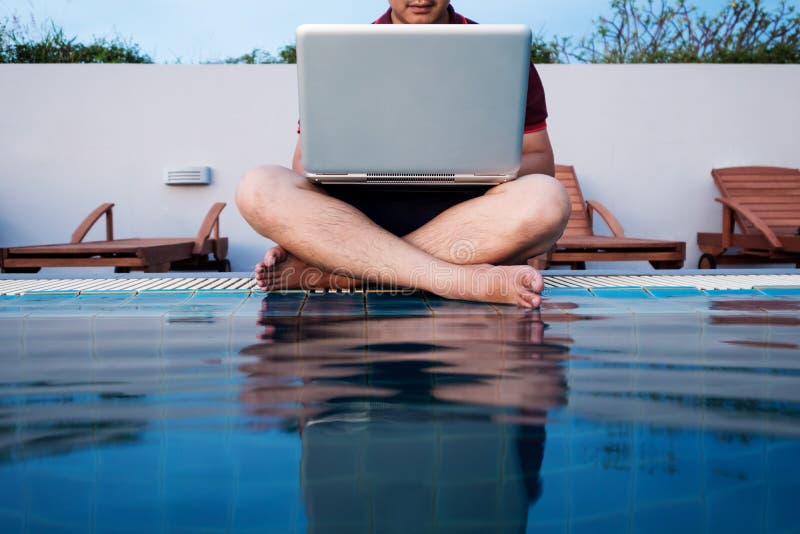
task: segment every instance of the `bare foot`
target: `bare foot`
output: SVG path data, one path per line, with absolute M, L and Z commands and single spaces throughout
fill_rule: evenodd
M 265 253 L 264 259 L 255 266 L 254 273 L 256 284 L 264 290 L 309 289 L 350 289 L 358 286 L 357 281 L 345 276 L 328 273 L 311 266 L 289 253 L 280 246 L 274 246 Z
M 538 308 L 541 304 L 541 293 L 544 287 L 544 279 L 538 271 L 527 265 L 517 266 L 506 266 L 477 265 L 473 266 L 462 266 L 464 273 L 456 272 L 448 281 L 447 276 L 437 277 L 434 286 L 433 291 L 448 298 L 503 304 L 514 304 L 528 309 Z

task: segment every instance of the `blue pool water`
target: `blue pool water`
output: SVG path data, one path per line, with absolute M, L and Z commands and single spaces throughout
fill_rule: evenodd
M 32 293 L 0 299 L 0 532 L 677 532 L 800 532 L 800 292 L 796 289 L 705 292 L 691 289 L 565 289 L 550 289 L 541 312 L 449 301 L 417 295 L 287 293 L 282 295 L 181 291 Z

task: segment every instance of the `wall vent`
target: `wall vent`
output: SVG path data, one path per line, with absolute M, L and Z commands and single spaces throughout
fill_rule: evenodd
M 167 185 L 207 185 L 211 183 L 211 167 L 182 167 L 180 168 L 168 168 L 164 169 L 164 183 Z

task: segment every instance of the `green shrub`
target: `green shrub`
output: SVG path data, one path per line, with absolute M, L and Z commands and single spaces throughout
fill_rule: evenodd
M 796 6 L 782 0 L 774 10 L 763 8 L 761 0 L 733 0 L 715 16 L 699 13 L 696 7 L 687 4 L 685 0 L 611 0 L 613 16 L 597 19 L 595 32 L 564 53 L 581 62 L 604 63 L 800 63 L 800 17 L 796 12 Z
M 137 44 L 125 41 L 117 37 L 112 39 L 96 38 L 89 44 L 77 42 L 77 37 L 67 37 L 63 29 L 50 22 L 40 36 L 36 37 L 30 26 L 22 26 L 15 17 L 0 22 L 0 62 L 5 63 L 153 63 L 152 59 L 141 51 Z

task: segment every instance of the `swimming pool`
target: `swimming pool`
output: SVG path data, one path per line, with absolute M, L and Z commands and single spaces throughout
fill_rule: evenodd
M 0 296 L 0 532 L 673 532 L 800 532 L 796 506 L 800 473 L 800 283 L 744 283 L 737 289 L 703 289 L 653 277 L 645 284 L 623 287 L 620 281 L 572 284 L 548 277 L 547 299 L 540 312 L 449 301 L 418 294 L 290 292 L 265 296 L 229 280 L 204 285 L 152 281 L 172 289 L 145 289 L 132 277 L 126 289 L 97 289 L 99 282 L 36 282 Z

